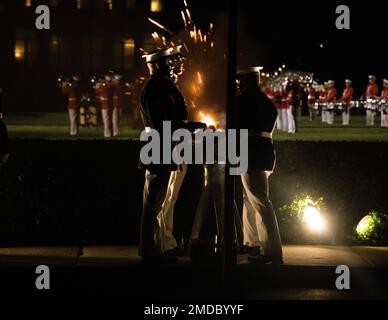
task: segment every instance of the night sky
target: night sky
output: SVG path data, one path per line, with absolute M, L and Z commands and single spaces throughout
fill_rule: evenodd
M 266 71 L 271 71 L 284 63 L 290 68 L 312 72 L 321 80 L 333 79 L 338 81 L 338 87 L 342 86 L 343 79 L 348 78 L 353 79 L 356 92 L 362 91 L 366 83 L 368 74 L 377 74 L 380 89 L 383 76 L 388 78 L 388 52 L 386 48 L 388 41 L 388 11 L 383 5 L 382 1 L 353 2 L 347 1 L 281 1 L 277 0 L 265 1 L 239 0 L 239 44 L 238 55 L 240 64 L 259 64 L 264 66 Z M 189 0 L 189 5 L 192 9 L 194 20 L 199 24 L 214 20 L 223 16 L 226 1 L 212 0 Z M 337 30 L 335 26 L 336 15 L 335 10 L 337 6 L 343 4 L 348 5 L 350 9 L 350 30 Z M 324 48 L 319 48 L 322 43 Z

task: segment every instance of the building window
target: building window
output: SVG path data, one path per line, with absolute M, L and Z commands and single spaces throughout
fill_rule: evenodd
M 132 10 L 136 8 L 136 0 L 126 0 L 126 8 Z
M 49 6 L 53 7 L 57 7 L 59 5 L 59 1 L 57 0 L 49 0 L 48 3 Z
M 114 64 L 116 68 L 119 68 L 130 69 L 134 64 L 135 42 L 134 39 L 118 39 L 114 41 Z
M 16 34 L 15 44 L 14 51 L 14 57 L 15 61 L 19 63 L 23 63 L 31 65 L 35 64 L 37 61 L 38 45 L 35 34 L 30 31 L 17 31 Z
M 14 53 L 14 57 L 17 62 L 24 62 L 25 56 L 25 44 L 23 40 L 16 40 L 15 45 Z
M 157 45 L 157 43 L 152 35 L 147 35 L 144 39 L 143 48 L 145 53 L 147 53 L 151 52 L 156 49 Z
M 76 5 L 77 9 L 88 9 L 90 6 L 90 0 L 76 0 Z
M 151 12 L 158 12 L 162 11 L 162 0 L 151 0 L 151 6 L 150 8 Z
M 63 41 L 61 37 L 53 36 L 52 36 L 49 41 L 49 62 L 50 66 L 63 66 L 65 61 L 64 45 Z
M 95 5 L 98 10 L 112 10 L 113 8 L 113 0 L 96 0 Z
M 85 67 L 90 68 L 98 68 L 102 66 L 103 56 L 103 39 L 99 37 L 93 37 L 87 36 L 83 38 L 82 47 L 82 60 Z

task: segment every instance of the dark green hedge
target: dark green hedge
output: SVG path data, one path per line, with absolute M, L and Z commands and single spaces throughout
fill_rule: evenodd
M 136 168 L 141 143 L 129 141 L 67 141 L 17 140 L 11 142 L 11 157 L 0 173 L 0 245 L 53 244 L 125 244 L 137 242 L 140 217 L 143 182 L 143 172 Z M 351 239 L 354 226 L 364 214 L 372 210 L 386 212 L 388 207 L 387 187 L 388 171 L 387 167 L 388 143 L 338 142 L 276 142 L 277 164 L 275 172 L 271 177 L 271 198 L 276 208 L 291 202 L 295 194 L 306 193 L 314 197 L 323 197 L 330 217 L 330 236 L 325 240 L 336 242 Z M 181 238 L 189 233 L 201 186 L 202 167 L 193 165 L 189 170 L 176 211 L 177 236 Z M 281 225 L 283 232 L 287 225 Z

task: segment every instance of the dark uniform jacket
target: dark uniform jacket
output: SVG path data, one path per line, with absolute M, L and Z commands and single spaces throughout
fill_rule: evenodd
M 277 109 L 270 99 L 261 91 L 259 87 L 255 87 L 247 90 L 237 97 L 237 129 L 248 129 L 250 133 L 248 140 L 248 171 L 257 170 L 271 171 L 274 169 L 275 161 L 275 152 L 272 139 L 264 137 L 260 137 L 259 132 L 263 132 L 272 133 L 277 119 Z
M 184 99 L 181 93 L 174 83 L 169 78 L 162 74 L 157 73 L 152 75 L 146 84 L 142 92 L 141 96 L 140 111 L 144 126 L 145 127 L 149 127 L 159 131 L 162 140 L 162 135 L 163 121 L 171 121 L 172 131 L 181 128 L 189 128 L 186 122 L 188 115 L 186 104 Z M 177 166 L 173 163 L 170 165 L 159 165 L 155 164 L 145 165 L 139 163 L 140 167 L 153 171 L 154 170 L 164 170 L 173 171 L 177 170 Z M 163 149 L 163 145 L 161 145 L 161 153 Z M 162 162 L 162 154 L 160 158 Z

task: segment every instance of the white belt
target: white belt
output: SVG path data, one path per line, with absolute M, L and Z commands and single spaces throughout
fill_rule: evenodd
M 253 132 L 249 132 L 248 136 L 256 136 L 272 139 L 272 132 L 268 132 L 256 131 L 251 131 Z

